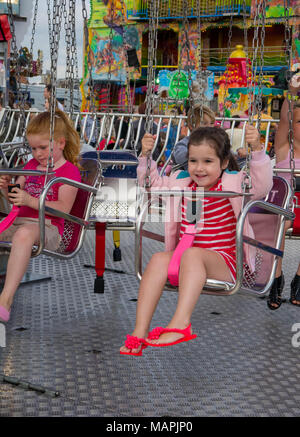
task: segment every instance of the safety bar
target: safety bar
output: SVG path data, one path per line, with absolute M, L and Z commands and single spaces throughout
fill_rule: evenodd
M 236 233 L 236 243 L 237 249 L 239 246 L 239 254 L 243 254 L 242 249 L 244 243 L 249 245 L 250 241 L 242 235 L 245 220 L 246 216 L 250 211 L 254 207 L 258 207 L 274 214 L 283 216 L 287 220 L 294 220 L 295 214 L 291 211 L 262 200 L 254 200 L 246 204 L 237 222 Z M 272 283 L 273 279 L 273 275 L 275 272 L 275 266 L 273 266 L 273 274 L 271 274 L 268 282 L 264 288 L 264 292 L 253 290 L 244 290 L 252 293 L 259 295 L 265 295 Z M 237 276 L 242 277 L 243 271 L 243 256 L 237 256 L 236 261 Z M 284 234 L 284 224 L 282 221 L 278 234 L 276 244 L 276 249 L 280 248 L 282 238 Z M 256 241 L 257 240 L 251 239 L 251 246 Z M 232 290 L 230 294 L 234 294 L 235 290 Z M 269 245 L 266 251 L 270 252 Z M 257 242 L 257 247 L 259 246 L 259 242 Z M 261 247 L 262 250 L 265 250 L 264 247 Z
M 138 162 L 117 160 L 104 160 L 100 159 L 100 162 L 103 167 L 106 166 L 113 165 L 130 166 L 138 166 Z
M 292 173 L 292 171 L 294 175 L 299 176 L 300 176 L 300 169 L 282 168 L 273 167 L 273 172 L 277 174 L 278 173 Z
M 176 196 L 185 196 L 189 194 L 193 197 L 221 197 L 232 198 L 244 196 L 249 197 L 253 195 L 250 193 L 240 193 L 229 191 L 206 191 L 196 190 L 194 191 L 190 189 L 182 190 L 157 190 L 153 189 L 147 190 L 143 193 L 148 193 L 157 196 L 163 196 L 167 197 Z
M 45 203 L 47 194 L 52 185 L 57 183 L 61 183 L 75 187 L 82 190 L 88 191 L 96 195 L 98 190 L 98 189 L 89 185 L 79 182 L 63 177 L 58 177 L 50 180 L 46 185 L 39 199 L 39 215 L 40 237 L 40 241 L 37 250 L 31 256 L 36 256 L 40 255 L 42 251 L 53 254 L 53 252 L 44 249 L 45 245 L 45 215 L 46 207 Z M 74 222 L 78 223 L 72 215 L 50 208 L 52 214 L 62 217 Z M 72 254 L 62 256 L 65 258 L 70 258 L 74 256 L 80 249 L 82 245 L 83 241 L 83 234 L 82 232 L 78 245 L 76 249 Z M 88 222 L 85 222 L 86 224 L 81 223 L 84 227 L 88 227 Z M 60 257 L 58 253 L 56 256 Z
M 288 220 L 293 220 L 295 214 L 291 211 L 261 200 L 253 200 L 246 204 L 241 213 L 237 221 L 236 230 L 236 280 L 235 284 L 224 281 L 220 281 L 209 279 L 206 282 L 206 286 L 211 287 L 211 291 L 205 287 L 204 294 L 216 294 L 216 290 L 218 295 L 233 295 L 242 287 L 243 277 L 243 244 L 247 242 L 247 237 L 244 239 L 243 231 L 245 220 L 247 215 L 254 206 L 256 206 L 273 213 L 277 215 L 281 215 Z M 164 237 L 161 235 L 153 233 L 147 230 L 146 231 L 142 230 L 145 213 L 150 207 L 152 200 L 152 199 L 145 203 L 137 219 L 136 225 L 135 244 L 135 269 L 137 278 L 141 281 L 142 275 L 142 237 L 150 238 L 160 242 L 164 241 Z M 283 226 L 282 223 L 276 243 L 276 250 L 280 247 L 283 231 Z M 262 295 L 266 293 L 273 279 L 272 274 L 267 285 L 266 285 L 264 293 L 258 291 L 252 290 L 251 291 L 256 294 Z M 251 239 L 251 243 L 255 242 L 255 240 Z M 266 246 L 267 252 L 270 248 Z M 261 249 L 265 250 L 262 244 Z
M 54 171 L 50 171 L 46 172 L 47 171 L 33 170 L 24 170 L 21 168 L 8 168 L 6 169 L 0 169 L 0 175 L 5 175 L 16 176 L 20 175 L 21 176 L 37 176 L 54 175 L 55 173 Z

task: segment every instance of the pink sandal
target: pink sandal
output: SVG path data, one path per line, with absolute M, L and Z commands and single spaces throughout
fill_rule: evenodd
M 172 332 L 179 333 L 183 335 L 183 337 L 173 342 L 156 344 L 145 341 L 146 346 L 159 347 L 164 347 L 174 345 L 180 343 L 189 341 L 197 337 L 197 335 L 191 333 L 191 323 L 187 328 L 183 329 L 170 328 L 165 328 L 159 327 L 155 328 L 150 332 L 149 333 L 147 338 L 150 340 L 158 339 L 163 333 Z
M 124 342 L 125 347 L 132 350 L 132 349 L 136 349 L 141 346 L 141 348 L 139 352 L 133 353 L 132 351 L 126 352 L 124 352 L 120 351 L 120 354 L 136 356 L 142 356 L 143 350 L 143 349 L 147 348 L 147 346 L 144 339 L 136 337 L 137 336 L 127 335 L 127 337 L 125 343 Z

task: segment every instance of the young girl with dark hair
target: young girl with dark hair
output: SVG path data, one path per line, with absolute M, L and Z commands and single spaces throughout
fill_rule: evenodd
M 147 346 L 161 347 L 173 345 L 197 337 L 192 333 L 191 316 L 207 278 L 233 282 L 236 278 L 235 237 L 236 221 L 242 207 L 243 197 L 227 198 L 205 196 L 202 201 L 203 213 L 196 223 L 197 229 L 193 246 L 185 250 L 181 258 L 179 274 L 179 288 L 177 308 L 166 328 L 159 327 L 149 332 L 151 320 L 162 293 L 168 277 L 168 268 L 178 241 L 183 234 L 188 223 L 186 215 L 186 206 L 179 196 L 174 198 L 173 209 L 166 217 L 175 217 L 179 205 L 181 213 L 180 218 L 165 223 L 165 251 L 153 255 L 144 272 L 140 285 L 137 308 L 136 324 L 132 335 L 128 335 L 124 345 L 120 350 L 121 354 L 140 356 Z M 151 187 L 168 189 L 201 188 L 206 191 L 229 191 L 240 192 L 244 174 L 238 168 L 230 149 L 229 137 L 223 129 L 216 127 L 200 127 L 191 134 L 188 147 L 188 171 L 177 171 L 169 177 L 158 175 L 155 161 L 152 161 L 150 171 Z M 255 127 L 248 125 L 246 129 L 246 141 L 252 149 L 252 158 L 250 166 L 250 173 L 252 180 L 251 199 L 263 199 L 272 187 L 272 169 L 270 160 L 261 147 L 259 133 Z M 155 139 L 153 135 L 147 134 L 143 137 L 142 152 L 138 168 L 138 178 L 142 186 L 147 170 L 147 154 L 152 150 Z M 254 271 L 255 248 L 245 245 L 245 259 L 250 270 Z M 253 231 L 246 218 L 244 229 L 245 234 L 253 237 Z M 170 201 L 166 206 L 172 208 Z

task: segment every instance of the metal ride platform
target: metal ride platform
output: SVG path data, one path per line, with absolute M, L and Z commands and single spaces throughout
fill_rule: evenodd
M 134 273 L 134 233 L 121 232 L 122 261 L 117 263 L 112 261 L 113 245 L 111 232 L 107 232 L 105 294 L 94 294 L 93 289 L 95 274 L 94 269 L 83 266 L 94 264 L 94 232 L 89 230 L 80 254 L 68 261 L 40 256 L 31 260 L 30 271 L 51 275 L 51 280 L 22 285 L 17 292 L 10 320 L 6 327 L 6 348 L 0 348 L 0 417 L 62 417 L 69 416 L 92 417 L 182 417 L 233 416 L 254 417 L 299 417 L 300 383 L 300 346 L 300 340 L 292 330 L 293 324 L 300 323 L 300 309 L 286 302 L 276 311 L 269 311 L 265 300 L 239 293 L 228 297 L 204 295 L 200 297 L 192 318 L 193 331 L 199 335 L 195 340 L 168 348 L 147 348 L 142 357 L 120 356 L 119 350 L 127 334 L 132 332 L 135 317 L 138 282 Z M 284 271 L 286 278 L 285 295 L 289 297 L 289 286 L 299 260 L 299 246 L 297 241 L 287 240 L 284 261 Z M 165 291 L 154 317 L 152 327 L 167 324 L 176 306 L 176 292 Z M 144 247 L 145 262 L 155 250 L 161 250 L 161 244 L 150 240 Z

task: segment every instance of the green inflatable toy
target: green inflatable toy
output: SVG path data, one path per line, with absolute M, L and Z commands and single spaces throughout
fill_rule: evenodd
M 188 79 L 188 78 L 185 72 L 181 71 L 175 71 L 172 75 L 169 87 L 169 95 L 171 98 L 180 99 L 184 99 L 188 97 L 189 96 Z

